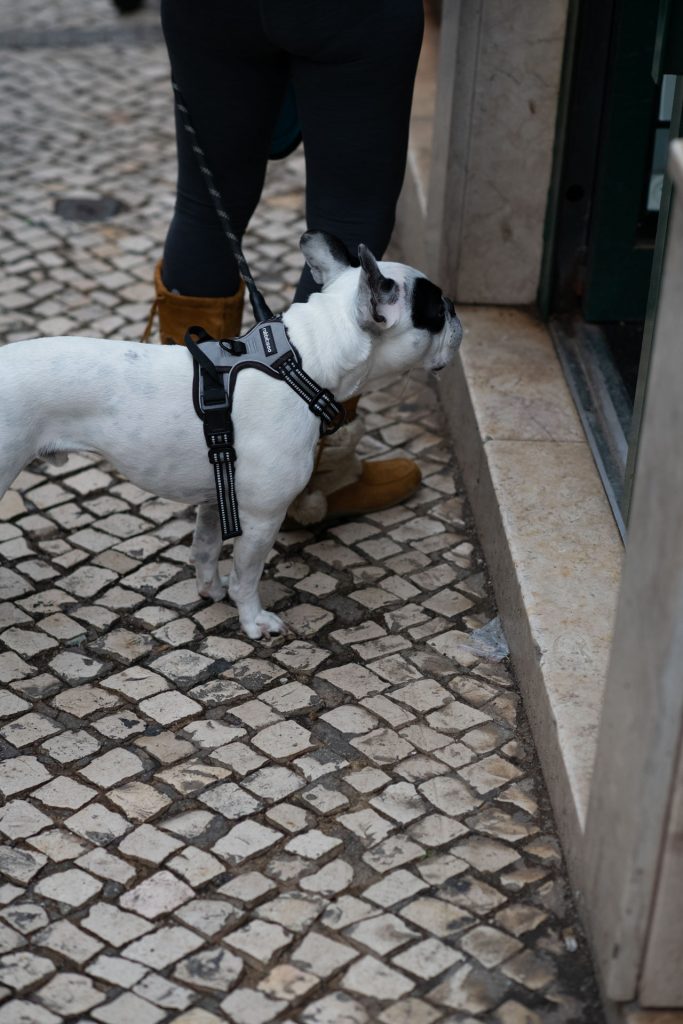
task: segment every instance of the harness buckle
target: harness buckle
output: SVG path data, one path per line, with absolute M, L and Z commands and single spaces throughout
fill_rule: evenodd
M 323 429 L 324 433 L 332 433 L 346 422 L 346 412 L 342 405 L 337 403 L 333 395 L 327 388 L 323 389 L 308 403 L 309 407 L 314 414 L 320 417 L 323 422 Z
M 235 450 L 232 444 L 225 442 L 219 442 L 208 446 L 208 457 L 209 461 L 212 465 L 230 463 L 234 463 L 237 458 Z
M 280 372 L 284 372 L 283 376 L 289 369 L 297 366 L 297 361 L 292 351 L 287 351 L 285 353 L 272 363 L 272 368 Z
M 308 404 L 312 412 L 319 416 L 328 417 L 331 404 L 336 404 L 332 393 L 327 389 L 322 389 L 319 393 L 310 400 Z
M 200 405 L 203 412 L 208 411 L 212 412 L 228 408 L 229 404 L 228 396 L 225 390 L 221 389 L 222 398 L 215 401 L 211 400 L 212 395 L 219 393 L 217 389 L 212 388 L 210 393 L 206 387 L 204 393 L 201 397 Z

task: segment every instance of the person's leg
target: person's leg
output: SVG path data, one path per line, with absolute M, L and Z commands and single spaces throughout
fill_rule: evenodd
M 307 227 L 327 231 L 339 237 L 354 255 L 362 241 L 380 258 L 389 242 L 405 168 L 413 84 L 422 39 L 423 21 L 422 0 L 333 0 L 323 3 L 317 0 L 264 0 L 264 23 L 267 33 L 291 54 L 293 79 L 304 141 L 307 173 Z M 405 458 L 361 463 L 354 452 L 363 426 L 353 421 L 322 445 L 315 473 L 306 492 L 290 507 L 290 517 L 301 523 L 354 516 L 396 504 L 410 496 L 420 484 L 421 474 L 414 462 Z M 298 285 L 294 301 L 305 301 L 317 287 L 306 268 Z M 350 420 L 355 415 L 355 401 L 347 406 Z
M 288 58 L 267 40 L 263 32 L 257 3 L 233 0 L 204 0 L 199 4 L 189 4 L 184 0 L 162 0 L 162 22 L 174 79 L 179 86 L 216 183 L 237 234 L 241 237 L 260 197 L 272 133 L 287 82 Z M 178 178 L 176 206 L 164 247 L 163 285 L 188 296 L 227 296 L 237 291 L 240 283 L 237 268 L 215 212 L 188 137 L 177 114 Z
M 286 4 L 279 0 L 265 0 L 263 22 L 268 35 L 291 54 L 293 80 L 304 142 L 307 174 L 306 211 L 308 229 L 328 231 L 340 238 L 354 255 L 360 242 L 365 242 L 379 259 L 387 246 L 393 228 L 396 204 L 405 172 L 412 91 L 423 32 L 423 0 L 328 0 L 297 0 Z M 301 301 L 317 288 L 306 269 L 294 299 Z

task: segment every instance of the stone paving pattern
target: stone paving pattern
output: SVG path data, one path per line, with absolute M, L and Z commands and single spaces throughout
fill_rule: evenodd
M 576 918 L 515 680 L 479 631 L 496 616 L 490 588 L 431 386 L 420 377 L 364 398 L 368 454 L 407 453 L 420 461 L 425 485 L 406 505 L 325 531 L 281 534 L 264 577 L 268 602 L 288 620 L 292 634 L 265 644 L 245 641 L 231 605 L 199 601 L 187 559 L 193 512 L 133 488 L 94 457 L 77 455 L 60 468 L 31 464 L 0 503 L 0 908 L 0 1024 L 158 1024 L 268 1024 L 447 1024 L 600 1022 L 592 970 Z M 6 156 L 0 191 L 3 229 L 0 322 L 4 342 L 52 332 L 139 338 L 149 309 L 151 272 L 171 213 L 175 172 L 170 93 L 154 7 L 122 21 L 104 0 L 43 5 L 31 0 L 0 26 L 5 103 L 0 113 Z M 302 156 L 272 166 L 247 247 L 259 278 L 277 309 L 285 306 L 301 267 L 295 243 L 303 227 Z M 127 206 L 113 219 L 83 224 L 55 213 L 56 198 L 114 196 Z

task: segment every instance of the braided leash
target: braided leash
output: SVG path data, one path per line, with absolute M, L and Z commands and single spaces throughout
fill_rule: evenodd
M 219 347 L 239 361 L 231 373 L 228 365 L 219 369 L 199 344 L 213 341 L 202 327 L 190 326 L 185 336 L 185 344 L 191 354 L 200 377 L 202 397 L 196 410 L 202 420 L 209 459 L 213 469 L 222 539 L 234 538 L 242 534 L 235 484 L 235 467 L 236 457 L 232 416 L 232 394 L 237 370 L 249 366 L 264 370 L 288 384 L 320 420 L 320 436 L 334 432 L 346 421 L 346 413 L 328 389 L 320 387 L 302 368 L 299 355 L 291 346 L 281 317 L 274 317 L 255 282 L 216 185 L 178 85 L 172 80 L 176 104 L 184 129 L 190 137 L 193 150 L 220 223 L 249 294 L 257 325 L 243 338 L 218 340 Z M 247 341 L 254 333 L 259 335 L 269 331 L 268 339 L 261 341 L 266 357 L 278 356 L 269 368 L 245 357 L 247 353 Z M 153 306 L 143 340 L 149 336 L 154 310 Z M 279 349 L 275 339 L 275 332 L 282 333 L 282 344 Z M 227 372 L 227 382 L 222 375 Z
M 184 129 L 190 137 L 192 147 L 222 228 L 238 266 L 240 274 L 248 290 L 253 311 L 257 321 L 267 320 L 273 316 L 263 296 L 256 285 L 241 247 L 240 240 L 233 230 L 231 222 L 223 204 L 220 193 L 216 186 L 204 153 L 201 147 L 187 107 L 176 81 L 172 80 L 176 105 L 181 117 Z

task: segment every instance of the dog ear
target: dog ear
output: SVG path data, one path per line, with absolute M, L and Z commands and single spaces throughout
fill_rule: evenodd
M 397 323 L 401 315 L 399 286 L 396 281 L 383 275 L 373 254 L 362 242 L 358 250 L 361 271 L 357 296 L 357 313 L 359 322 L 363 328 L 376 332 L 384 330 Z
M 342 241 L 332 234 L 322 231 L 307 231 L 301 237 L 300 246 L 315 281 L 323 287 L 332 282 L 342 272 L 352 266 L 358 265 Z

